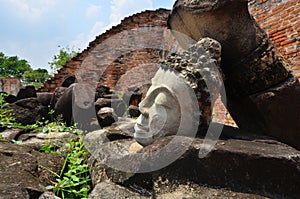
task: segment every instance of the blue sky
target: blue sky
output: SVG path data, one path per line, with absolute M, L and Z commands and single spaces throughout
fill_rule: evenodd
M 125 17 L 144 10 L 149 9 L 166 8 L 170 9 L 176 0 L 0 0 L 0 51 L 9 56 L 16 55 L 23 59 L 27 60 L 33 68 L 45 68 L 49 70 L 48 62 L 52 60 L 53 56 L 59 52 L 59 46 L 65 47 L 67 46 L 82 49 L 87 48 L 88 42 L 94 40 L 95 36 L 99 35 L 112 26 L 117 24 Z

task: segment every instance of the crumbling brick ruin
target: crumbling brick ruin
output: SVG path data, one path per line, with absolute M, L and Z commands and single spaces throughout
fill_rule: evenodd
M 96 47 L 100 45 L 107 39 L 123 31 L 144 27 L 166 27 L 166 22 L 170 11 L 165 9 L 159 9 L 155 11 L 146 11 L 124 18 L 119 25 L 113 27 L 107 31 L 103 34 L 96 37 L 96 39 L 89 44 L 88 48 L 68 62 L 67 62 L 65 66 L 59 70 L 57 74 L 45 83 L 43 88 L 40 89 L 40 91 L 45 92 L 53 92 L 55 88 L 61 84 L 63 77 L 69 74 L 76 74 L 77 70 L 84 64 L 84 67 L 89 68 L 87 61 L 85 60 L 87 57 L 97 59 L 101 62 L 101 58 L 98 57 L 101 56 L 101 51 L 97 56 L 95 50 L 102 51 L 114 51 L 114 43 L 104 49 L 102 47 L 98 48 Z M 139 50 L 123 56 L 116 60 L 108 66 L 103 66 L 103 68 L 106 68 L 99 82 L 108 86 L 112 89 L 114 88 L 115 84 L 127 70 L 131 70 L 137 65 L 149 63 L 153 63 L 159 60 L 159 53 L 154 49 L 147 49 L 143 50 Z M 144 75 L 152 76 L 148 78 L 150 78 L 154 75 L 155 71 L 150 71 Z M 152 34 L 153 37 L 158 39 L 162 37 L 162 35 L 156 35 L 163 33 Z M 131 80 L 131 77 L 126 79 Z
M 21 87 L 21 80 L 18 78 L 0 78 L 0 92 L 4 92 L 8 93 L 12 95 L 17 95 L 17 94 L 19 91 Z
M 270 38 L 276 45 L 285 59 L 291 66 L 294 74 L 296 74 L 300 79 L 300 19 L 299 21 L 300 3 L 298 0 L 249 0 L 249 8 L 250 12 L 261 26 L 268 34 Z M 96 37 L 83 52 L 79 53 L 76 57 L 71 60 L 43 85 L 45 86 L 39 90 L 46 92 L 53 92 L 55 88 L 61 84 L 63 77 L 69 74 L 75 74 L 87 57 L 91 54 L 95 54 L 94 49 L 105 40 L 123 31 L 141 27 L 166 27 L 167 18 L 170 11 L 165 9 L 160 9 L 153 11 L 146 11 L 124 18 L 119 25 L 113 27 L 104 33 Z M 116 83 L 127 71 L 132 70 L 135 66 L 147 63 L 153 63 L 160 58 L 158 51 L 146 49 L 142 51 L 133 52 L 120 58 L 122 60 L 117 60 L 108 66 L 105 66 L 106 70 L 99 81 L 113 89 Z M 126 76 L 122 82 L 122 84 L 129 86 L 133 80 L 138 81 L 135 73 L 131 72 L 133 78 Z M 150 68 L 147 74 L 140 74 L 140 78 L 146 78 L 151 79 L 155 72 L 156 68 Z M 114 46 L 112 45 L 106 48 L 106 50 L 114 50 Z M 152 34 L 153 37 L 159 38 L 162 35 Z M 99 56 L 92 55 L 96 59 L 100 59 Z M 87 63 L 83 66 L 88 68 Z
M 280 52 L 287 62 L 291 65 L 293 73 L 300 79 L 300 2 L 297 0 L 249 0 L 249 12 L 253 15 L 255 19 L 260 25 L 267 33 L 271 41 L 273 41 Z
M 283 57 L 290 65 L 294 74 L 300 79 L 300 15 L 300 2 L 296 0 L 249 0 L 249 10 L 255 19 L 266 32 L 279 50 Z M 146 11 L 124 18 L 119 25 L 113 27 L 97 37 L 94 41 L 90 42 L 88 47 L 71 60 L 43 85 L 45 86 L 39 90 L 43 92 L 53 92 L 55 88 L 59 86 L 66 75 L 75 74 L 80 67 L 90 68 L 89 64 L 101 63 L 101 53 L 105 51 L 114 51 L 114 43 L 104 48 L 98 47 L 107 39 L 123 31 L 144 27 L 165 27 L 170 10 L 164 9 L 159 9 L 154 11 Z M 161 57 L 160 52 L 154 49 L 145 49 L 136 51 L 123 55 L 108 65 L 100 65 L 105 68 L 99 80 L 99 85 L 106 85 L 113 89 L 118 81 L 118 90 L 125 90 L 135 82 L 148 80 L 150 85 L 150 80 L 158 69 L 146 63 L 156 63 Z M 228 113 L 219 99 L 215 106 L 215 117 L 224 119 L 223 115 Z M 231 125 L 235 125 L 229 114 L 224 117 L 226 121 L 220 121 Z M 160 31 L 148 36 L 157 38 L 157 43 L 162 36 Z M 140 65 L 144 63 L 146 70 L 140 70 Z M 142 93 L 147 93 L 143 89 Z

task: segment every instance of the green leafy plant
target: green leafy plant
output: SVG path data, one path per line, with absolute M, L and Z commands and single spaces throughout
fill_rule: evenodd
M 40 126 L 39 122 L 36 123 L 31 125 L 23 125 L 19 123 L 14 122 L 11 124 L 7 126 L 10 127 L 14 127 L 22 129 L 26 129 L 37 130 L 41 127 Z
M 38 88 L 42 86 L 44 81 L 46 81 L 50 76 L 47 70 L 45 69 L 40 68 L 36 69 L 32 69 L 28 61 L 23 59 L 21 59 L 17 56 L 7 56 L 2 52 L 0 52 L 0 77 L 16 77 L 22 79 L 22 84 L 23 86 L 31 84 Z
M 79 48 L 74 50 L 73 46 L 72 48 L 68 47 L 64 47 L 58 46 L 60 49 L 58 54 L 54 56 L 51 62 L 48 62 L 52 71 L 52 74 L 55 74 L 57 71 L 58 70 L 63 67 L 64 64 L 66 64 L 66 62 L 70 60 L 78 54 L 80 50 Z
M 46 122 L 45 126 L 41 127 L 44 133 L 55 132 L 70 132 L 76 134 L 79 138 L 76 140 L 68 140 L 68 143 L 66 144 L 67 150 L 63 155 L 65 159 L 63 166 L 60 173 L 58 174 L 45 167 L 40 164 L 40 167 L 48 171 L 56 176 L 56 180 L 52 186 L 47 187 L 53 190 L 54 194 L 62 198 L 68 198 L 77 199 L 88 198 L 88 194 L 90 189 L 90 181 L 89 168 L 87 162 L 87 158 L 89 157 L 89 153 L 85 149 L 83 142 L 83 139 L 81 135 L 82 131 L 77 129 L 76 125 L 69 127 L 58 119 L 57 121 L 53 122 Z M 60 154 L 57 147 L 53 146 L 50 142 L 48 142 L 42 146 L 39 151 L 51 154 Z
M 37 121 L 36 124 L 30 125 L 23 125 L 19 123 L 15 122 L 14 115 L 12 110 L 7 108 L 7 105 L 10 105 L 5 101 L 5 97 L 9 96 L 7 95 L 9 94 L 0 93 L 0 127 L 7 127 L 9 128 L 14 127 L 22 129 L 30 129 L 37 130 L 41 125 L 41 123 Z
M 56 147 L 52 145 L 51 144 L 50 142 L 46 142 L 39 150 L 41 152 L 47 153 L 50 154 L 56 154 L 56 155 L 60 153 L 58 152 L 57 151 L 57 147 Z
M 57 196 L 64 198 L 70 198 L 74 199 L 81 198 L 88 198 L 88 193 L 90 189 L 90 181 L 89 168 L 87 163 L 87 159 L 90 154 L 85 150 L 81 133 L 83 132 L 77 129 L 76 125 L 72 126 L 66 126 L 66 124 L 59 119 L 57 119 L 53 122 L 46 121 L 42 122 L 37 121 L 36 124 L 32 125 L 23 126 L 20 124 L 14 122 L 13 114 L 11 110 L 4 108 L 9 104 L 4 101 L 6 94 L 0 94 L 0 127 L 2 126 L 24 128 L 32 128 L 30 129 L 40 130 L 45 133 L 54 132 L 70 132 L 74 133 L 79 136 L 77 141 L 69 140 L 67 144 L 68 152 L 64 153 L 65 161 L 63 167 L 59 175 L 55 173 L 49 169 L 41 165 L 40 167 L 47 170 L 52 173 L 57 177 L 56 182 L 54 182 L 53 191 Z M 41 153 L 42 152 L 53 154 L 59 154 L 56 147 L 53 146 L 48 142 L 40 148 Z M 22 144 L 22 142 L 14 140 L 12 142 L 16 144 Z M 0 138 L 2 138 L 2 134 L 0 134 Z
M 22 141 L 12 140 L 12 143 L 19 145 L 22 145 L 23 142 Z
M 72 126 L 66 126 L 66 124 L 65 123 L 61 121 L 57 121 L 51 122 L 46 121 L 44 126 L 42 127 L 42 131 L 43 133 L 58 132 L 71 132 L 76 134 L 80 134 L 82 132 L 78 129 L 77 129 L 76 125 Z
M 82 137 L 79 135 L 78 141 L 68 140 L 67 147 L 69 148 L 69 152 L 65 154 L 65 161 L 62 169 L 60 174 L 57 179 L 53 191 L 56 195 L 63 198 L 88 198 L 88 193 L 90 189 L 90 178 L 88 165 L 86 161 L 89 155 L 89 154 L 84 148 Z
M 27 84 L 31 84 L 35 86 L 36 90 L 37 89 L 42 85 L 43 85 L 43 81 L 44 83 L 50 76 L 47 70 L 45 69 L 37 68 L 39 69 L 32 69 L 25 71 L 24 75 L 23 76 L 23 83 Z
M 29 65 L 28 61 L 21 59 L 17 56 L 6 56 L 4 53 L 0 52 L 0 77 L 15 77 L 22 78 L 25 72 L 29 70 L 31 70 L 31 66 Z
M 0 126 L 7 126 L 7 125 L 12 123 L 13 121 L 14 123 L 13 113 L 12 115 L 12 110 L 6 108 L 6 106 L 9 104 L 5 101 L 5 97 L 9 96 L 8 95 L 3 93 L 0 93 Z

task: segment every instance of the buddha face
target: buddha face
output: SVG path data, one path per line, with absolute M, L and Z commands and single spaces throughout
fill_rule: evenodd
M 163 87 L 159 87 L 154 90 L 140 103 L 140 107 L 141 115 L 137 120 L 135 128 L 135 137 L 141 144 L 146 145 L 150 144 L 156 139 L 163 136 L 167 135 L 176 134 L 180 123 L 180 108 L 177 100 L 173 97 L 171 92 L 167 88 Z
M 160 137 L 168 135 L 173 135 L 184 132 L 193 132 L 191 128 L 198 126 L 197 121 L 192 124 L 193 118 L 199 117 L 199 114 L 194 114 L 198 109 L 193 97 L 192 96 L 193 91 L 190 87 L 186 85 L 183 79 L 178 77 L 174 72 L 166 71 L 159 69 L 152 81 L 152 85 L 148 91 L 144 100 L 139 105 L 141 114 L 136 123 L 134 137 L 136 141 L 145 146 L 150 144 Z

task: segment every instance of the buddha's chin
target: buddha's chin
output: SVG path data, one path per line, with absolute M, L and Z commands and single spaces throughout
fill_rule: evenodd
M 134 127 L 135 131 L 134 135 L 134 139 L 140 144 L 143 146 L 146 146 L 152 144 L 154 140 L 152 134 L 148 131 L 146 131 L 146 128 L 141 128 L 140 125 L 136 124 Z

